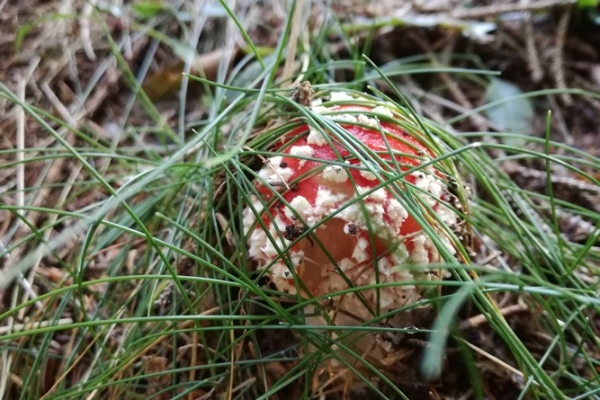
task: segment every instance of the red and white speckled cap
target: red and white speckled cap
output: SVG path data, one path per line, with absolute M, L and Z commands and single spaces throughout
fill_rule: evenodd
M 421 204 L 420 209 L 451 254 L 455 251 L 447 230 L 440 228 L 442 223 L 452 228 L 460 221 L 457 213 L 446 204 L 452 203 L 447 181 L 434 163 L 417 169 L 388 186 L 387 180 L 432 160 L 437 155 L 424 145 L 423 138 L 405 130 L 406 117 L 394 105 L 371 98 L 355 97 L 344 92 L 332 92 L 330 100 L 313 102 L 312 111 L 321 115 L 328 123 L 320 129 L 310 123 L 295 128 L 285 136 L 276 156 L 267 159 L 256 180 L 259 196 L 252 195 L 252 206 L 244 210 L 244 229 L 248 237 L 249 255 L 262 268 L 268 267 L 268 275 L 279 290 L 309 296 L 325 296 L 348 288 L 380 284 L 441 279 L 440 271 L 430 265 L 442 261 L 440 253 L 429 236 L 405 207 L 406 194 L 401 193 L 409 185 Z M 375 314 L 407 305 L 420 299 L 422 290 L 412 282 L 404 285 L 385 285 L 381 288 L 361 290 L 359 296 L 355 293 L 346 294 L 337 306 L 367 321 Z M 346 132 L 341 136 L 331 127 L 335 125 Z M 348 143 L 354 143 L 355 149 L 349 149 Z M 266 229 L 256 221 L 260 218 Z M 357 148 L 362 156 L 355 156 Z

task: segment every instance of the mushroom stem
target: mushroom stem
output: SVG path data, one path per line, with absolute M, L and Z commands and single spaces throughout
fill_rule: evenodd
M 343 299 L 335 301 L 328 313 L 328 318 L 323 317 L 317 306 L 311 305 L 305 307 L 306 320 L 306 324 L 310 326 L 323 326 L 334 327 L 339 326 L 341 330 L 328 329 L 320 332 L 329 337 L 328 342 L 334 343 L 329 346 L 337 355 L 328 359 L 328 366 L 333 367 L 338 367 L 342 365 L 341 358 L 348 363 L 354 363 L 360 360 L 344 350 L 340 349 L 336 343 L 341 343 L 344 347 L 348 347 L 361 358 L 367 359 L 371 363 L 376 363 L 386 357 L 387 351 L 376 338 L 376 333 L 366 331 L 368 328 L 352 330 L 344 329 L 344 327 L 355 327 L 362 326 L 366 323 L 362 318 L 351 314 L 343 308 Z M 315 347 L 311 345 L 310 352 L 317 351 Z M 360 310 L 361 314 L 369 312 L 365 307 L 364 310 Z

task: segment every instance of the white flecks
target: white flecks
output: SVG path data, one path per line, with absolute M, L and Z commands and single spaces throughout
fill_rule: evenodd
M 442 194 L 445 187 L 441 182 L 439 178 L 433 174 L 418 171 L 411 174 L 415 179 L 415 186 L 423 192 L 417 194 L 424 200 L 431 206 L 437 203 Z
M 286 182 L 286 180 L 276 174 L 272 174 L 266 179 L 266 183 L 273 186 L 284 186 Z
M 443 186 L 438 178 L 436 178 L 432 181 L 431 181 L 428 187 L 428 191 L 437 201 L 440 198 L 443 192 L 444 186 Z M 432 176 L 434 175 L 429 175 Z
M 387 276 L 392 272 L 389 268 L 394 265 L 392 264 L 387 256 L 380 258 L 377 262 L 377 268 L 379 273 L 384 275 Z
M 359 174 L 364 178 L 370 181 L 373 181 L 377 179 L 377 177 L 371 171 L 365 170 L 360 170 Z
M 368 226 L 376 235 L 384 239 L 397 236 L 398 230 L 394 227 L 387 224 L 384 218 L 385 212 L 385 201 L 387 197 L 387 191 L 383 188 L 378 189 L 366 196 L 360 195 L 370 189 L 362 187 L 357 187 L 358 195 L 362 197 L 360 202 L 356 202 L 345 207 L 337 215 L 347 222 L 355 224 L 358 228 L 367 226 L 367 221 L 369 222 Z
M 359 229 L 355 224 L 351 223 L 346 223 L 343 228 L 343 232 L 348 235 L 354 235 L 358 234 Z
M 247 234 L 257 219 L 253 211 L 249 207 L 244 210 L 243 215 L 243 230 L 244 234 Z M 257 214 L 260 215 L 259 211 Z
M 361 207 L 358 203 L 354 203 L 344 207 L 337 215 L 340 218 L 347 222 L 355 225 L 358 227 L 364 226 L 364 220 L 362 211 Z
M 389 118 L 393 118 L 394 117 L 393 113 L 388 107 L 382 106 L 377 106 L 371 111 L 374 113 L 378 114 L 383 115 Z
M 411 271 L 411 270 L 397 268 L 395 272 L 396 278 L 397 281 L 401 281 L 403 282 L 415 280 L 415 277 Z M 398 265 L 396 265 L 396 267 L 401 267 Z
M 464 191 L 464 195 L 469 199 L 473 197 L 473 190 L 471 186 L 467 184 L 466 183 L 463 187 Z
M 293 146 L 289 149 L 289 153 L 291 156 L 295 156 L 299 158 L 300 159 L 299 163 L 299 167 L 303 167 L 306 161 L 307 161 L 306 158 L 309 158 L 313 156 L 314 150 L 312 146 L 306 145 L 296 145 L 298 146 Z
M 312 207 L 309 202 L 305 197 L 301 196 L 297 196 L 290 201 L 290 207 L 286 207 L 284 211 L 286 217 L 293 220 L 298 217 L 292 212 L 292 208 L 299 215 L 303 218 L 309 213 Z
M 442 243 L 450 253 L 454 255 L 456 254 L 456 250 L 449 238 L 445 235 L 441 234 L 439 238 Z
M 401 268 L 402 265 L 406 263 L 410 256 L 407 248 L 405 243 L 399 243 L 390 255 L 391 259 L 392 267 Z
M 279 242 L 276 247 L 272 240 L 267 239 L 267 241 L 265 245 L 259 248 L 267 259 L 273 259 L 277 257 L 280 253 L 282 245 Z M 277 240 L 277 236 L 275 236 L 274 240 Z
M 295 172 L 292 168 L 286 167 L 288 168 L 283 168 L 279 167 L 275 169 L 276 174 L 287 182 L 294 174 Z
M 350 114 L 340 114 L 336 115 L 331 115 L 330 118 L 334 121 L 341 123 L 346 123 L 355 124 L 359 121 L 358 120 L 357 116 Z
M 332 205 L 332 199 L 333 195 L 332 191 L 328 189 L 324 186 L 319 186 L 317 190 L 317 197 L 315 203 L 316 206 L 326 207 Z
M 414 264 L 419 265 L 425 265 L 430 263 L 429 257 L 428 242 L 430 242 L 430 239 L 427 234 L 421 233 L 409 240 L 413 243 L 413 248 L 410 254 L 409 261 Z
M 304 252 L 303 250 L 299 250 L 301 251 L 291 252 L 291 253 L 290 259 L 291 257 L 291 262 L 294 267 L 298 267 L 302 262 L 304 258 Z
M 388 195 L 387 191 L 383 188 L 379 188 L 372 193 L 368 196 L 368 199 L 379 202 L 381 202 L 387 199 L 387 195 Z
M 294 275 L 286 263 L 282 261 L 277 261 L 269 267 L 268 271 L 271 278 L 279 290 L 283 291 L 287 291 L 291 293 L 295 293 L 295 287 L 293 280 Z M 301 266 L 304 258 L 304 251 L 300 250 L 301 251 L 290 251 L 290 259 L 292 268 L 296 269 Z M 264 264 L 261 268 L 265 268 Z
M 314 152 L 314 148 L 312 146 L 304 145 L 295 145 L 297 146 L 292 146 L 289 151 L 289 154 L 293 156 L 304 157 L 312 157 Z
M 261 249 L 265 246 L 268 240 L 266 233 L 261 227 L 256 228 L 258 229 L 253 230 L 248 241 L 249 245 L 249 256 L 254 259 L 264 261 L 264 257 L 263 253 Z
M 387 197 L 387 192 L 385 188 L 381 188 L 377 189 L 365 196 L 362 197 L 366 200 L 368 200 L 377 202 L 381 202 L 384 201 Z M 358 186 L 356 190 L 358 194 L 362 196 L 365 193 L 371 190 L 372 188 Z
M 334 102 L 341 101 L 352 101 L 356 99 L 350 95 L 346 92 L 342 91 L 332 91 L 330 95 L 330 101 Z
M 369 254 L 366 250 L 368 246 L 368 241 L 364 238 L 360 238 L 357 242 L 352 254 L 352 259 L 356 260 L 359 264 L 365 261 L 369 258 Z
M 357 118 L 357 122 L 363 125 L 365 125 L 372 128 L 378 129 L 380 125 L 379 124 L 378 120 L 375 118 L 373 118 L 363 114 L 359 114 Z
M 283 157 L 281 156 L 276 156 L 269 158 L 267 161 L 267 163 L 274 167 L 278 167 L 282 162 L 283 161 Z
M 423 191 L 417 195 L 426 202 L 429 206 L 433 207 L 437 205 L 436 213 L 440 221 L 448 226 L 452 226 L 458 222 L 458 216 L 452 209 L 440 203 L 440 198 L 443 196 L 447 186 L 434 174 L 430 174 L 419 171 L 412 174 L 415 178 L 415 186 Z
M 408 213 L 404 206 L 396 199 L 392 197 L 387 200 L 385 205 L 386 213 L 390 219 L 396 223 L 401 224 L 408 217 Z
M 311 107 L 312 111 L 318 114 L 323 114 L 330 110 L 328 107 L 323 106 L 319 104 L 320 105 L 314 105 Z
M 345 258 L 338 262 L 338 266 L 341 271 L 344 272 L 348 271 L 356 264 L 348 257 Z
M 269 158 L 267 165 L 259 171 L 258 176 L 269 185 L 282 185 L 287 183 L 288 181 L 295 173 L 293 169 L 288 167 L 284 168 L 280 167 L 283 159 L 280 156 Z
M 342 206 L 347 198 L 346 194 L 340 193 L 335 194 L 324 186 L 320 186 L 318 189 L 314 207 L 311 214 L 307 216 L 306 223 L 310 226 L 312 226 L 320 221 L 325 217 L 332 214 Z
M 426 238 L 424 244 L 424 245 L 428 252 L 428 255 L 429 263 L 437 263 L 441 261 L 441 256 L 438 249 L 429 235 L 425 234 Z M 436 230 L 436 235 L 440 240 L 442 235 L 441 232 L 440 232 Z
M 275 215 L 274 220 L 275 225 L 279 230 L 281 232 L 285 231 L 285 230 L 287 223 L 284 221 L 283 220 L 280 214 L 276 214 L 278 215 Z
M 376 226 L 379 225 L 378 221 L 383 221 L 383 217 L 385 210 L 382 203 L 378 202 L 368 202 L 364 204 L 364 207 L 367 212 L 370 219 L 370 222 L 375 224 Z
M 277 262 L 270 267 L 269 271 L 273 277 L 287 277 L 291 276 L 291 273 L 286 265 L 282 262 Z
M 253 212 L 251 207 L 247 207 L 243 213 L 243 224 L 244 234 L 247 234 L 249 230 L 256 221 L 258 216 L 260 217 L 264 209 L 264 204 L 260 201 L 256 195 L 251 195 L 250 199 L 253 209 L 254 207 L 255 212 Z
M 276 241 L 278 237 L 278 228 L 282 221 L 276 217 L 274 223 L 270 220 L 266 222 L 266 230 L 259 224 L 252 232 L 248 241 L 249 245 L 249 256 L 262 262 L 265 262 L 273 258 L 279 254 L 277 250 L 269 237 L 268 238 L 267 231 Z M 278 244 L 280 248 L 282 244 L 280 240 Z
M 458 215 L 451 209 L 443 204 L 439 204 L 436 213 L 440 221 L 447 226 L 451 227 L 458 223 Z
M 326 145 L 328 143 L 323 133 L 317 129 L 313 127 L 309 127 L 309 134 L 307 137 L 307 142 L 309 145 L 322 146 Z
M 348 176 L 346 170 L 342 166 L 334 165 L 329 166 L 325 167 L 322 174 L 324 179 L 328 180 L 333 182 L 342 183 L 348 180 Z
M 281 262 L 277 262 L 270 267 L 269 272 L 271 279 L 278 289 L 279 290 L 285 292 L 292 293 L 296 293 L 296 287 L 293 278 L 293 274 L 285 264 Z
M 249 256 L 259 261 L 266 262 L 279 256 L 281 252 L 287 248 L 291 242 L 282 237 L 281 232 L 285 230 L 286 224 L 280 215 L 276 215 L 273 221 L 267 221 L 266 224 L 269 233 L 275 242 L 274 242 L 267 236 L 266 232 L 261 226 L 257 226 L 252 232 L 248 241 L 249 245 Z

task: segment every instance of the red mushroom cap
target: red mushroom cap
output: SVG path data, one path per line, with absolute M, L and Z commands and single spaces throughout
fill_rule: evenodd
M 363 286 L 381 283 L 441 279 L 439 271 L 430 268 L 429 264 L 441 262 L 440 253 L 429 236 L 403 205 L 401 191 L 409 183 L 420 189 L 412 192 L 430 207 L 422 209 L 425 214 L 434 212 L 442 223 L 452 226 L 459 222 L 456 213 L 440 201 L 449 199 L 450 195 L 443 175 L 433 164 L 414 171 L 392 185 L 385 184 L 386 180 L 431 160 L 434 155 L 419 138 L 402 128 L 400 117 L 394 106 L 379 101 L 373 105 L 362 99 L 356 99 L 343 93 L 333 93 L 328 108 L 316 104 L 312 109 L 348 133 L 341 135 L 307 125 L 300 126 L 285 135 L 285 142 L 279 149 L 279 155 L 269 158 L 258 175 L 257 187 L 260 198 L 253 195 L 253 207 L 245 209 L 244 228 L 249 234 L 249 255 L 263 268 L 269 266 L 268 274 L 279 290 L 296 293 L 299 287 L 303 295 L 322 296 L 354 286 Z M 361 291 L 362 301 L 355 294 L 345 295 L 343 307 L 364 318 L 372 314 L 375 303 L 379 305 L 379 311 L 397 308 L 420 299 L 420 289 L 412 284 L 380 288 Z M 433 227 L 451 253 L 454 249 L 444 230 Z M 354 142 L 355 150 L 349 149 L 346 142 Z M 257 222 L 257 214 L 267 228 Z M 373 305 L 365 309 L 363 300 Z M 362 156 L 362 160 L 357 157 L 357 148 Z M 302 283 L 295 282 L 294 274 Z

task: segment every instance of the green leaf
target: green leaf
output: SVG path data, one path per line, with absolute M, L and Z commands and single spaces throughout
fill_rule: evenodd
M 517 86 L 509 82 L 499 79 L 492 79 L 486 90 L 485 103 L 492 106 L 486 110 L 487 117 L 499 128 L 508 132 L 521 133 L 531 133 L 533 129 L 534 113 L 532 104 L 528 98 L 521 96 L 523 93 Z

